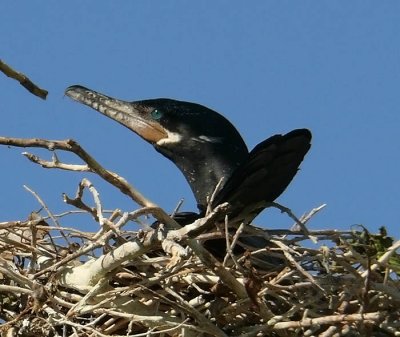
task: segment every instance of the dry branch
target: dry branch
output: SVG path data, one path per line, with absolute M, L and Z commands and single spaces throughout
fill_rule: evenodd
M 48 91 L 45 90 L 40 88 L 35 84 L 25 75 L 15 70 L 9 66 L 1 60 L 0 61 L 0 71 L 1 71 L 7 76 L 16 80 L 26 89 L 34 95 L 35 95 L 43 99 L 47 98 Z
M 83 160 L 84 164 L 62 163 L 55 155 L 50 162 L 31 154 L 26 155 L 29 160 L 46 168 L 94 172 L 140 205 L 139 210 L 106 212 L 95 186 L 86 178 L 80 182 L 75 197 L 63 196 L 70 210 L 56 216 L 34 191 L 30 191 L 46 212 L 44 216 L 34 214 L 27 220 L 0 223 L 0 318 L 5 322 L 0 328 L 2 335 L 47 336 L 239 336 L 243 337 L 260 336 L 398 336 L 400 331 L 399 242 L 391 242 L 386 235 L 367 235 L 365 230 L 337 231 L 333 230 L 309 231 L 303 226 L 321 207 L 312 210 L 299 219 L 290 210 L 280 206 L 302 230 L 265 230 L 250 226 L 240 226 L 235 234 L 227 233 L 228 221 L 218 225 L 226 233 L 212 232 L 202 233 L 204 228 L 215 228 L 215 222 L 223 217 L 229 205 L 222 205 L 208 212 L 206 217 L 182 228 L 164 211 L 145 197 L 123 178 L 103 167 L 73 140 L 57 141 L 0 137 L 0 144 L 22 147 L 45 148 L 51 151 L 59 150 L 73 152 Z M 60 221 L 72 223 L 78 209 L 78 214 L 87 214 L 98 223 L 98 231 L 93 233 L 80 232 L 71 225 L 62 226 Z M 267 247 L 246 247 L 247 251 L 238 257 L 232 251 L 244 236 L 258 236 L 270 239 L 271 245 Z M 149 214 L 158 219 L 163 225 L 132 233 L 125 230 L 127 224 Z M 219 260 L 203 247 L 204 240 L 226 238 L 228 250 L 220 255 L 226 258 Z M 275 266 L 263 267 L 256 263 L 266 253 L 283 261 Z M 324 242 L 319 249 L 308 248 L 306 242 L 311 238 Z M 82 202 L 86 193 L 90 194 L 92 202 Z M 375 247 L 385 241 L 384 250 Z

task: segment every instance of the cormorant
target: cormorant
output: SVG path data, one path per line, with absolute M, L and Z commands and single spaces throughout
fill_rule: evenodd
M 299 166 L 310 147 L 311 133 L 306 129 L 297 129 L 283 135 L 275 135 L 261 142 L 250 152 L 236 128 L 222 115 L 204 106 L 193 103 L 163 98 L 129 102 L 112 98 L 81 86 L 75 85 L 66 89 L 65 94 L 74 100 L 89 106 L 125 126 L 153 145 L 156 150 L 175 163 L 185 176 L 195 196 L 201 215 L 205 212 L 208 201 L 220 180 L 223 178 L 222 186 L 215 196 L 211 204 L 212 208 L 226 201 L 231 205 L 230 220 L 235 217 L 236 221 L 249 223 L 268 203 L 272 202 L 284 191 L 295 175 Z

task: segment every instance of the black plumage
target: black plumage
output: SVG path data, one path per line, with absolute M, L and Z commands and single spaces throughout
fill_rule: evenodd
M 224 117 L 215 111 L 198 104 L 162 98 L 130 102 L 115 99 L 80 86 L 71 86 L 66 91 L 66 95 L 77 101 L 87 105 L 127 127 L 153 145 L 156 150 L 175 163 L 184 175 L 192 190 L 199 207 L 199 216 L 204 214 L 208 201 L 219 181 L 223 178 L 222 185 L 212 201 L 212 208 L 226 201 L 230 204 L 229 217 L 237 222 L 251 222 L 256 215 L 284 191 L 295 175 L 305 155 L 310 148 L 311 134 L 308 129 L 297 129 L 283 135 L 275 135 L 261 142 L 250 152 L 236 128 Z M 183 224 L 194 218 L 193 213 L 187 219 L 182 215 L 176 217 Z

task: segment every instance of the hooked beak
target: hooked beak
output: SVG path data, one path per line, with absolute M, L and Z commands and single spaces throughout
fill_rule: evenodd
M 76 101 L 86 105 L 98 111 L 104 115 L 118 122 L 136 133 L 144 139 L 153 144 L 168 137 L 166 130 L 157 122 L 147 117 L 151 111 L 151 107 L 147 107 L 134 102 L 128 102 L 116 99 L 99 93 L 79 85 L 75 85 L 67 88 L 65 92 L 66 95 Z

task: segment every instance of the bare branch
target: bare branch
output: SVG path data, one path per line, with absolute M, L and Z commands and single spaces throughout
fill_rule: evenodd
M 309 230 L 303 225 L 325 205 L 314 209 L 299 219 L 288 209 L 280 206 L 302 228 L 267 230 L 249 225 L 240 225 L 234 235 L 228 219 L 221 223 L 230 207 L 227 203 L 208 211 L 206 216 L 182 228 L 163 210 L 136 191 L 125 179 L 104 168 L 73 140 L 56 141 L 0 137 L 0 144 L 24 147 L 42 147 L 51 151 L 58 150 L 73 152 L 84 161 L 84 165 L 61 163 L 54 154 L 51 162 L 28 155 L 29 159 L 45 167 L 95 173 L 137 202 L 142 208 L 131 211 L 106 211 L 100 193 L 86 177 L 80 182 L 75 198 L 63 197 L 73 209 L 59 214 L 51 212 L 41 198 L 34 194 L 56 226 L 43 225 L 43 218 L 31 216 L 27 221 L 0 221 L 0 317 L 5 323 L 0 327 L 1 333 L 10 331 L 15 335 L 24 335 L 27 324 L 30 333 L 75 336 L 81 335 L 102 336 L 149 336 L 163 334 L 170 337 L 179 335 L 191 337 L 198 336 L 302 336 L 367 335 L 394 336 L 399 330 L 400 301 L 398 275 L 399 243 L 383 235 L 372 236 L 380 246 L 379 255 L 357 231 Z M 85 232 L 74 229 L 75 218 L 82 214 L 91 216 L 98 225 L 95 232 Z M 211 254 L 201 243 L 216 238 L 226 239 L 227 251 Z M 249 236 L 271 241 L 263 246 L 245 244 L 237 239 Z M 148 215 L 154 215 L 161 223 L 154 229 L 142 219 Z M 131 221 L 144 223 L 144 230 L 126 231 Z M 323 246 L 311 248 L 309 243 L 309 238 L 328 241 Z M 247 250 L 242 254 L 235 254 L 233 248 L 236 244 Z M 276 257 L 277 263 L 267 263 L 266 258 Z M 70 243 L 66 243 L 57 231 L 62 231 Z M 60 217 L 67 226 L 58 226 Z M 83 198 L 89 191 L 91 198 Z
M 25 75 L 13 69 L 1 60 L 0 61 L 0 71 L 1 71 L 7 76 L 16 80 L 26 89 L 33 94 L 43 99 L 47 98 L 48 91 L 45 90 L 40 88 L 35 84 Z

